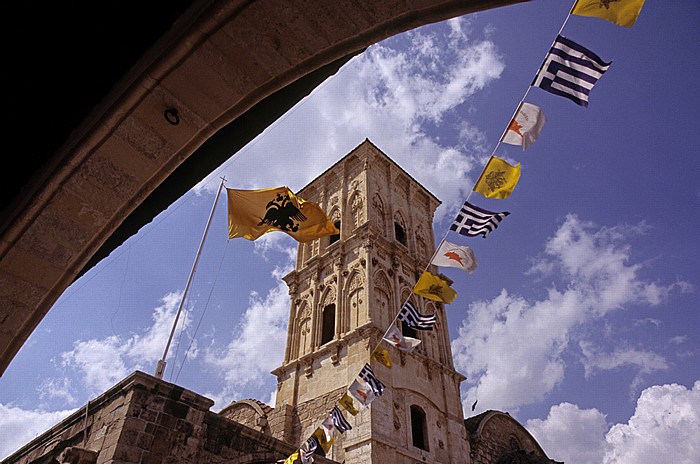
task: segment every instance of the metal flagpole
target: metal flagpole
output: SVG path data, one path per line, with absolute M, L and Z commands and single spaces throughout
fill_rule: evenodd
M 214 214 L 219 197 L 225 181 L 225 177 L 222 177 L 208 220 L 203 233 L 196 256 L 185 287 L 167 343 L 162 357 L 157 364 L 155 373 L 155 377 L 162 380 L 166 365 L 166 360 L 170 345 L 172 341 L 181 312 L 192 280 L 195 273 L 197 264 Z

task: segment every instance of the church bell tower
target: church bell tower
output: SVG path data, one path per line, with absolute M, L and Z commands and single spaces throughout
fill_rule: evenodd
M 460 396 L 460 384 L 465 378 L 454 369 L 444 305 L 412 294 L 411 289 L 429 262 L 435 250 L 432 221 L 440 201 L 369 141 L 365 141 L 297 193 L 301 198 L 318 203 L 339 229 L 341 234 L 299 244 L 295 270 L 284 277 L 291 299 L 287 340 L 283 364 L 272 372 L 278 379 L 275 410 L 286 411 L 286 441 L 301 444 L 311 435 L 357 377 L 365 363 L 370 363 L 375 375 L 386 387 L 383 393 L 354 417 L 341 408 L 352 429 L 336 437 L 327 457 L 348 464 L 373 463 L 470 463 L 469 450 Z M 436 313 L 438 321 L 432 331 L 413 331 L 394 320 L 401 306 L 409 297 L 420 313 Z M 380 340 L 391 324 L 395 324 L 405 335 L 420 339 L 422 343 L 413 352 L 402 352 Z M 380 343 L 388 350 L 393 363 L 392 369 L 370 359 L 371 351 Z

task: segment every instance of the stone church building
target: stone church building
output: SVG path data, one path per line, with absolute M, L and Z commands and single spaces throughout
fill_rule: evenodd
M 454 369 L 444 305 L 412 294 L 411 289 L 428 264 L 436 248 L 431 221 L 440 201 L 367 139 L 299 192 L 299 197 L 319 204 L 341 233 L 299 245 L 295 269 L 285 277 L 291 301 L 285 353 L 282 364 L 272 372 L 278 378 L 275 408 L 253 399 L 235 401 L 218 412 L 211 411 L 213 400 L 137 371 L 4 460 L 8 463 L 146 463 L 259 464 L 282 462 L 314 432 L 360 372 L 365 363 L 370 363 L 377 378 L 386 386 L 383 394 L 353 416 L 342 410 L 352 429 L 336 436 L 325 457 L 314 456 L 316 463 L 475 464 L 554 463 L 530 434 L 506 412 L 490 411 L 464 419 L 459 385 L 466 378 Z M 412 353 L 388 347 L 393 363 L 391 370 L 369 357 L 392 323 L 406 335 L 422 341 Z M 408 298 L 421 313 L 437 313 L 438 322 L 432 331 L 416 331 L 395 321 L 399 308 Z

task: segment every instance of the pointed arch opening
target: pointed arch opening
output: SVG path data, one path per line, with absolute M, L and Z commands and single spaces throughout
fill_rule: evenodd
M 427 424 L 426 415 L 423 409 L 417 405 L 410 405 L 411 424 L 412 442 L 414 447 L 427 451 L 429 451 Z

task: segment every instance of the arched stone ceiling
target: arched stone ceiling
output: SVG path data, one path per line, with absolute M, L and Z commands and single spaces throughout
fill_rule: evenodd
M 0 225 L 0 375 L 63 291 L 80 275 L 261 131 L 351 57 L 372 44 L 403 31 L 472 12 L 528 0 L 298 0 L 195 0 L 114 86 L 66 135 L 60 149 L 46 153 L 28 152 L 35 167 L 17 194 L 5 199 Z M 126 23 L 123 39 L 128 39 L 129 31 Z

